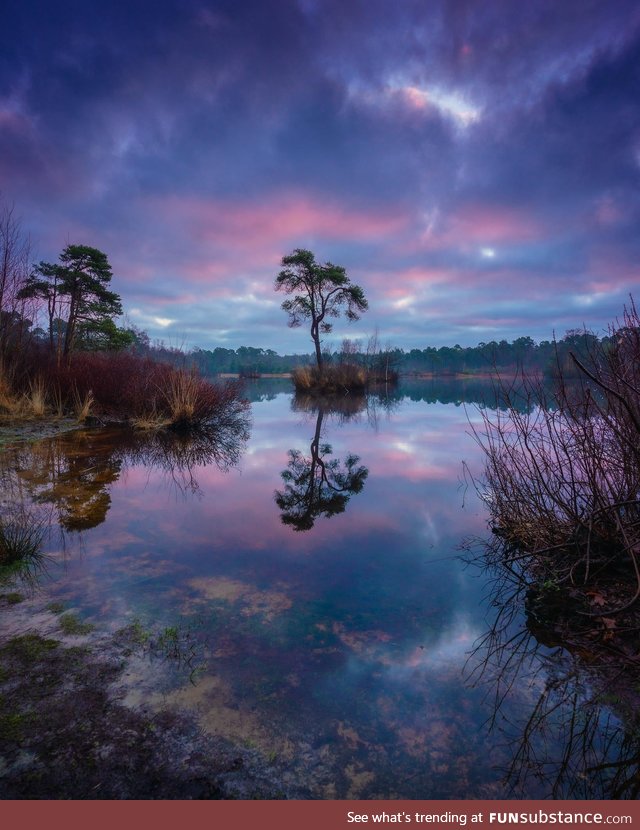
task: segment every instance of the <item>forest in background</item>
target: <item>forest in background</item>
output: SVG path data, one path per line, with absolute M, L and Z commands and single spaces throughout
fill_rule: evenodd
M 537 342 L 525 335 L 509 343 L 505 340 L 484 342 L 472 347 L 463 347 L 459 345 L 406 350 L 389 346 L 380 347 L 375 336 L 365 344 L 352 340 L 344 340 L 340 348 L 324 351 L 325 362 L 332 364 L 353 363 L 368 367 L 381 369 L 387 367 L 401 374 L 455 375 L 509 374 L 515 372 L 556 377 L 561 369 L 564 376 L 576 374 L 576 368 L 569 354 L 587 359 L 599 345 L 606 347 L 609 336 L 599 338 L 591 332 L 577 329 L 568 332 L 560 339 Z M 298 366 L 314 363 L 313 353 L 281 355 L 270 349 L 242 346 L 236 349 L 218 347 L 212 350 L 195 349 L 187 355 L 203 374 L 234 373 L 242 375 L 288 373 Z M 145 344 L 138 335 L 135 346 L 162 355 L 165 360 L 185 359 L 183 353 L 160 344 Z

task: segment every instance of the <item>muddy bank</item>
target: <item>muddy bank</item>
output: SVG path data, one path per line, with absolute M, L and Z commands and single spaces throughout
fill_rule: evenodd
M 0 420 L 0 449 L 19 442 L 32 441 L 49 438 L 81 427 L 76 418 L 35 418 L 33 419 L 13 419 Z
M 24 799 L 271 799 L 302 798 L 305 794 L 281 788 L 281 773 L 276 762 L 267 762 L 256 752 L 201 732 L 194 717 L 178 709 L 128 704 L 127 699 L 134 677 L 137 683 L 141 672 L 153 675 L 154 685 L 170 666 L 163 660 L 150 660 L 135 626 L 108 635 L 79 620 L 72 610 L 3 587 L 0 592 L 0 797 Z

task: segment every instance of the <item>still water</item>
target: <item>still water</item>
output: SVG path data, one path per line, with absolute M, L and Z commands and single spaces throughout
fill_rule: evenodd
M 540 697 L 549 670 L 539 661 L 514 674 L 497 706 L 495 668 L 478 675 L 487 654 L 475 648 L 488 631 L 495 605 L 492 577 L 463 563 L 460 549 L 467 538 L 487 536 L 487 516 L 462 464 L 479 474 L 482 456 L 470 433 L 470 421 L 478 421 L 476 408 L 400 393 L 393 402 L 362 401 L 339 413 L 295 398 L 288 392 L 253 384 L 250 429 L 215 449 L 112 430 L 84 430 L 18 450 L 14 460 L 23 487 L 51 510 L 55 527 L 47 541 L 48 564 L 39 589 L 105 631 L 137 631 L 143 669 L 132 680 L 128 702 L 147 707 L 182 706 L 196 713 L 203 729 L 255 750 L 282 770 L 283 787 L 312 798 L 501 798 L 514 792 L 513 764 L 522 751 L 520 732 Z M 550 796 L 553 787 L 544 777 L 515 774 L 518 796 Z M 598 710 L 594 722 L 595 754 L 605 728 Z M 511 615 L 508 630 L 522 630 L 524 615 L 518 610 Z M 144 648 L 149 638 L 163 647 Z

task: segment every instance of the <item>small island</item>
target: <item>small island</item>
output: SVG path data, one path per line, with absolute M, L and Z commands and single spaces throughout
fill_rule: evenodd
M 375 362 L 364 365 L 348 360 L 346 355 L 336 364 L 328 364 L 323 354 L 320 335 L 331 333 L 333 326 L 332 319 L 339 317 L 343 310 L 349 323 L 358 320 L 361 313 L 369 308 L 363 289 L 350 281 L 344 268 L 328 262 L 323 264 L 317 263 L 313 252 L 303 249 L 295 249 L 291 255 L 282 258 L 282 269 L 275 280 L 275 289 L 292 296 L 281 304 L 289 316 L 288 323 L 290 327 L 298 327 L 305 321 L 310 321 L 310 332 L 315 352 L 316 365 L 296 366 L 291 374 L 297 392 L 322 396 L 354 393 L 361 394 L 383 384 L 388 386 L 396 383 L 398 376 L 388 365 L 379 365 Z

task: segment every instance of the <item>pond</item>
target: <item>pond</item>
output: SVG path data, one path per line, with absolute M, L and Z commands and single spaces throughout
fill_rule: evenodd
M 612 775 L 586 776 L 583 769 L 606 756 L 618 759 L 627 736 L 615 714 L 591 704 L 589 749 L 562 767 L 566 726 L 577 703 L 586 701 L 585 682 L 568 652 L 532 641 L 522 605 L 509 612 L 505 640 L 519 631 L 517 667 L 505 682 L 503 654 L 495 643 L 496 576 L 464 563 L 464 540 L 488 535 L 486 513 L 466 471 L 482 472 L 482 458 L 469 424 L 478 421 L 477 404 L 459 405 L 465 390 L 406 387 L 392 397 L 356 400 L 338 410 L 293 397 L 282 384 L 251 383 L 251 427 L 216 447 L 113 429 L 83 430 L 15 449 L 4 456 L 24 490 L 53 525 L 45 543 L 46 567 L 38 576 L 38 590 L 104 631 L 132 633 L 141 650 L 137 676 L 131 676 L 127 702 L 148 708 L 177 707 L 192 710 L 204 730 L 257 750 L 266 763 L 279 764 L 284 788 L 311 798 L 405 798 L 414 799 L 536 797 L 568 792 L 585 798 L 604 795 Z M 522 743 L 524 732 L 543 695 L 551 713 Z M 550 698 L 549 679 L 565 672 L 574 685 L 557 687 Z

